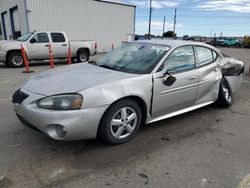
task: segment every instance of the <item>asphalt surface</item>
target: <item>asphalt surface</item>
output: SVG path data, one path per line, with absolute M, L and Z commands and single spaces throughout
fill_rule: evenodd
M 10 69 L 0 63 L 0 187 L 20 187 L 24 188 L 35 187 L 130 187 L 180 187 L 189 188 L 201 187 L 222 188 L 245 187 L 250 186 L 250 91 L 250 75 L 248 71 L 250 60 L 250 49 L 225 48 L 224 50 L 232 56 L 240 59 L 247 63 L 242 86 L 234 98 L 234 105 L 227 109 L 220 109 L 213 105 L 182 115 L 142 127 L 136 136 L 131 142 L 117 146 L 108 146 L 97 140 L 68 142 L 58 142 L 37 134 L 26 128 L 18 121 L 12 108 L 11 99 L 13 92 L 21 87 L 32 74 L 25 74 L 21 73 L 23 69 Z M 37 63 L 30 66 L 36 73 L 49 69 L 49 63 Z M 66 63 L 60 63 L 55 66 L 62 66 Z

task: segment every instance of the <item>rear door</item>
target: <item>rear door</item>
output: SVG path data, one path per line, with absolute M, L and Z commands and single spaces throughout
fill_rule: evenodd
M 32 60 L 49 59 L 49 47 L 48 49 L 49 42 L 49 38 L 47 33 L 46 32 L 42 32 L 34 35 L 29 41 L 27 45 L 28 50 L 27 53 L 28 58 Z
M 209 48 L 201 46 L 195 46 L 195 48 L 197 59 L 197 67 L 199 71 L 199 80 L 198 91 L 197 95 L 196 104 L 200 104 L 208 102 L 211 102 L 217 99 L 218 95 L 219 85 L 221 77 L 221 73 L 220 69 L 218 65 L 220 59 L 219 58 L 218 54 L 213 50 Z
M 153 74 L 154 85 L 152 111 L 153 119 L 170 113 L 190 107 L 194 105 L 196 100 L 197 91 L 198 85 L 199 72 L 196 68 L 195 63 L 195 57 L 193 47 L 192 45 L 183 46 L 179 47 L 172 52 L 167 58 L 164 63 L 164 67 L 163 71 Z M 166 70 L 170 74 L 176 78 L 176 80 L 173 85 L 169 86 L 165 85 L 164 81 L 169 75 L 163 76 L 163 74 Z
M 65 58 L 67 57 L 68 47 L 68 40 L 67 42 L 66 38 L 63 33 L 58 33 L 54 32 L 50 34 L 51 36 L 52 43 L 52 47 L 53 57 L 56 58 Z

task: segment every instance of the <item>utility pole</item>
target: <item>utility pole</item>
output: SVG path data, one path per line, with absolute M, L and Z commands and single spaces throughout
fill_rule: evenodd
M 176 26 L 176 18 L 177 12 L 177 8 L 175 8 L 174 22 L 174 27 L 173 31 L 175 34 Z
M 165 26 L 166 17 L 164 15 L 163 27 L 163 31 L 162 38 L 164 38 Z
M 149 19 L 149 24 L 148 35 L 148 39 L 150 39 L 151 31 L 151 24 L 152 10 L 152 0 L 150 0 L 150 6 Z

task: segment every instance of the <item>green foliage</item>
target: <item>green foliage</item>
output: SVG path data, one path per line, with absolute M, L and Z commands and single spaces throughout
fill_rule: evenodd
M 176 37 L 176 34 L 172 31 L 168 31 L 164 33 L 163 36 L 164 37 Z
M 250 48 L 250 37 L 249 36 L 245 36 L 244 38 L 243 45 L 245 48 Z

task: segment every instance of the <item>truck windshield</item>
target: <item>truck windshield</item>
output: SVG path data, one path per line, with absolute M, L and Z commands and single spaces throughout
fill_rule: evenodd
M 17 41 L 24 42 L 28 40 L 34 33 L 30 32 L 29 32 L 25 34 L 24 35 L 17 39 Z
M 105 56 L 105 57 L 100 60 L 96 62 L 98 66 L 114 70 L 135 74 L 148 74 L 152 72 L 152 71 L 165 54 L 170 48 L 170 47 L 163 45 L 152 44 L 144 43 L 127 43 L 116 49 Z

